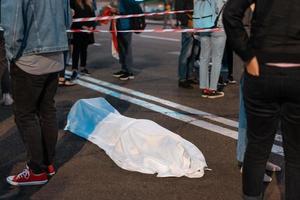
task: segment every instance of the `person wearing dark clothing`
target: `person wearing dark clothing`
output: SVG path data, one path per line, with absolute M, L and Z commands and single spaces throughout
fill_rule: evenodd
M 244 199 L 259 200 L 263 199 L 262 185 L 266 164 L 269 157 L 274 140 L 279 121 L 280 121 L 283 135 L 283 144 L 285 155 L 285 199 L 290 200 L 300 200 L 300 139 L 299 135 L 300 125 L 300 87 L 299 83 L 300 71 L 300 25 L 298 21 L 300 17 L 300 1 L 264 0 L 266 1 L 244 0 L 229 0 L 225 8 L 223 17 L 225 30 L 234 49 L 237 53 L 246 63 L 243 92 L 244 96 L 247 119 L 247 126 L 248 144 L 246 149 L 243 167 L 243 187 Z M 246 10 L 252 3 L 256 3 L 251 24 L 250 39 L 243 25 L 242 19 Z
M 133 62 L 132 47 L 132 33 L 128 33 L 118 32 L 117 37 L 119 53 L 119 62 L 121 65 L 121 71 L 119 71 L 113 74 L 114 77 L 118 78 L 123 81 L 133 79 L 135 78 L 132 71 Z M 117 14 L 123 15 L 134 14 L 139 12 L 140 7 L 136 1 L 134 0 L 118 0 L 118 7 L 116 10 Z M 129 30 L 133 28 L 131 23 L 131 19 L 130 18 L 126 18 L 124 19 L 118 19 L 117 22 L 117 30 Z
M 189 80 L 189 74 L 191 73 L 193 64 L 192 62 L 188 62 L 190 57 L 192 53 L 193 43 L 194 40 L 193 33 L 182 33 L 181 36 L 181 49 L 178 62 L 178 86 L 184 88 L 193 88 L 190 81 Z M 192 13 L 186 13 L 182 14 L 177 14 L 177 19 L 180 23 L 182 29 L 193 28 L 192 25 Z M 193 8 L 193 0 L 182 0 L 180 1 L 176 1 L 175 4 L 175 10 L 192 10 Z
M 72 68 L 73 72 L 71 76 L 71 79 L 76 79 L 78 75 L 78 71 L 79 59 L 80 61 L 81 73 L 88 75 L 89 73 L 87 69 L 86 68 L 87 54 L 87 50 L 89 45 L 94 43 L 94 34 L 92 33 L 75 33 L 74 32 L 72 41 L 71 41 L 73 45 L 72 64 Z M 73 17 L 74 19 L 78 18 L 82 18 L 95 17 L 95 13 L 93 3 L 91 0 L 76 0 L 74 4 L 72 9 L 74 10 L 75 14 Z M 96 24 L 95 22 L 74 22 L 71 27 L 73 29 L 79 29 L 92 30 L 95 28 Z

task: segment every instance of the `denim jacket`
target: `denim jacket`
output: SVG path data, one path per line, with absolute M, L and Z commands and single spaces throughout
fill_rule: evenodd
M 68 42 L 66 30 L 71 24 L 71 14 L 69 4 L 69 0 L 1 0 L 1 24 L 0 26 L 4 28 L 6 45 L 7 56 L 10 61 L 17 60 L 20 56 L 47 53 L 60 52 L 68 50 Z

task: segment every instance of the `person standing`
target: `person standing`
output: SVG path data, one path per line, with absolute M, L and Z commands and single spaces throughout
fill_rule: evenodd
M 291 0 L 287 1 L 275 0 L 258 1 L 250 0 L 229 0 L 225 9 L 223 18 L 226 32 L 233 48 L 243 60 L 246 64 L 243 90 L 247 119 L 247 127 L 248 143 L 245 154 L 243 169 L 243 189 L 244 199 L 259 200 L 263 199 L 263 190 L 262 183 L 266 165 L 274 140 L 279 121 L 280 121 L 283 135 L 283 144 L 285 155 L 285 199 L 290 200 L 296 200 L 300 199 L 300 139 L 299 135 L 300 125 L 300 87 L 299 83 L 300 71 L 300 24 L 297 22 L 300 17 L 300 2 Z M 242 19 L 246 9 L 253 3 L 255 3 L 255 8 L 251 25 L 251 33 L 249 38 L 245 29 L 242 24 Z
M 189 57 L 190 57 L 192 53 L 192 49 L 194 40 L 193 33 L 183 32 L 181 35 L 181 49 L 178 62 L 178 86 L 184 88 L 192 89 L 191 82 L 187 79 L 189 79 L 189 74 L 191 73 L 193 64 L 192 62 L 189 62 Z M 193 28 L 192 19 L 192 13 L 185 13 L 183 14 L 177 14 L 177 18 L 180 23 L 182 29 L 184 29 Z M 192 10 L 193 8 L 193 0 L 182 0 L 180 1 L 176 1 L 175 4 L 175 10 Z
M 19 174 L 7 177 L 7 182 L 12 185 L 22 186 L 25 185 L 38 185 L 47 183 L 48 175 L 55 175 L 55 170 L 53 165 L 58 132 L 55 104 L 54 98 L 58 85 L 58 72 L 63 69 L 63 52 L 68 50 L 67 36 L 66 31 L 71 22 L 71 15 L 68 0 L 49 0 L 45 1 L 37 0 L 11 0 L 7 1 L 2 1 L 1 10 L 2 22 L 6 44 L 6 52 L 11 65 L 12 89 L 14 101 L 14 108 L 15 120 L 20 134 L 23 140 L 27 154 L 27 164 L 24 170 Z
M 80 58 L 80 63 L 81 71 L 79 71 L 83 74 L 88 75 L 90 74 L 86 67 L 87 55 L 88 55 L 87 50 L 89 45 L 94 43 L 95 42 L 94 35 L 93 33 L 73 33 L 73 37 L 72 41 L 71 41 L 73 45 L 72 62 L 72 68 L 73 72 L 71 76 L 72 81 L 78 77 L 78 70 L 79 60 Z M 84 18 L 95 17 L 94 5 L 92 0 L 76 0 L 72 8 L 74 12 L 75 13 L 73 17 L 74 19 L 79 18 Z M 97 23 L 93 22 L 74 22 L 71 28 L 74 29 L 94 30 Z
M 226 42 L 226 35 L 224 31 L 219 31 L 215 32 L 200 33 L 201 48 L 200 59 L 200 69 L 199 71 L 201 95 L 202 97 L 214 99 L 215 98 L 219 98 L 224 96 L 224 92 L 217 91 L 217 87 L 219 78 L 221 70 L 222 62 L 223 55 Z M 218 14 L 216 25 L 217 28 L 223 28 L 222 17 L 221 13 L 226 2 L 225 0 L 212 0 L 211 3 L 217 5 L 212 7 L 217 9 L 214 12 Z M 212 65 L 209 73 L 209 64 L 212 60 Z
M 119 71 L 113 74 L 114 77 L 118 78 L 123 81 L 129 80 L 135 78 L 132 71 L 133 62 L 132 47 L 132 32 L 118 32 L 117 37 L 119 53 L 119 62 L 121 65 L 121 71 Z M 118 7 L 117 9 L 113 9 L 112 12 L 115 13 L 122 15 L 134 14 L 140 7 L 136 1 L 134 0 L 118 0 Z M 117 25 L 117 30 L 123 31 L 130 30 L 133 28 L 131 23 L 131 19 L 129 18 L 126 18 L 122 19 L 118 19 L 117 22 L 116 27 Z

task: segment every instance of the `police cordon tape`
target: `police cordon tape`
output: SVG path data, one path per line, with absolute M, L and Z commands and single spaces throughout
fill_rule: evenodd
M 175 32 L 179 33 L 188 32 L 195 33 L 195 32 L 199 33 L 212 32 L 221 32 L 225 30 L 221 28 L 205 29 L 181 29 L 177 28 L 179 29 L 154 29 L 136 30 L 119 30 L 115 31 L 111 30 L 101 30 L 97 29 L 93 30 L 87 30 L 79 29 L 67 30 L 67 32 L 72 33 L 112 33 L 116 32 L 129 33 L 148 33 L 153 32 L 160 33 Z
M 79 18 L 73 19 L 73 22 L 79 22 L 96 21 L 113 20 L 117 19 L 128 18 L 138 17 L 151 16 L 167 15 L 174 14 L 180 14 L 193 12 L 193 10 L 182 10 L 178 11 L 167 11 L 161 12 L 147 13 L 137 14 L 123 15 L 107 16 L 103 16 L 87 18 Z

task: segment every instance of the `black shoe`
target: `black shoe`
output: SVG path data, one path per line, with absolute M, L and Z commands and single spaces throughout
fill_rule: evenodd
M 113 77 L 119 78 L 125 74 L 127 72 L 122 71 L 118 71 L 120 72 L 113 73 Z
M 224 97 L 224 92 L 220 92 L 215 90 L 212 91 L 211 90 L 207 97 L 208 98 L 212 99 Z
M 90 75 L 89 71 L 85 68 L 81 70 L 81 74 L 84 75 Z
M 190 84 L 193 84 L 198 85 L 199 83 L 199 81 L 195 79 L 190 79 L 186 81 Z
M 73 71 L 73 72 L 70 78 L 72 79 L 70 80 L 74 80 L 78 78 L 78 72 L 77 71 Z
M 126 72 L 121 76 L 118 78 L 123 81 L 131 79 L 134 79 L 135 78 L 133 74 L 131 73 Z
M 178 84 L 179 87 L 187 89 L 193 89 L 193 88 L 190 83 L 189 81 L 179 81 Z

